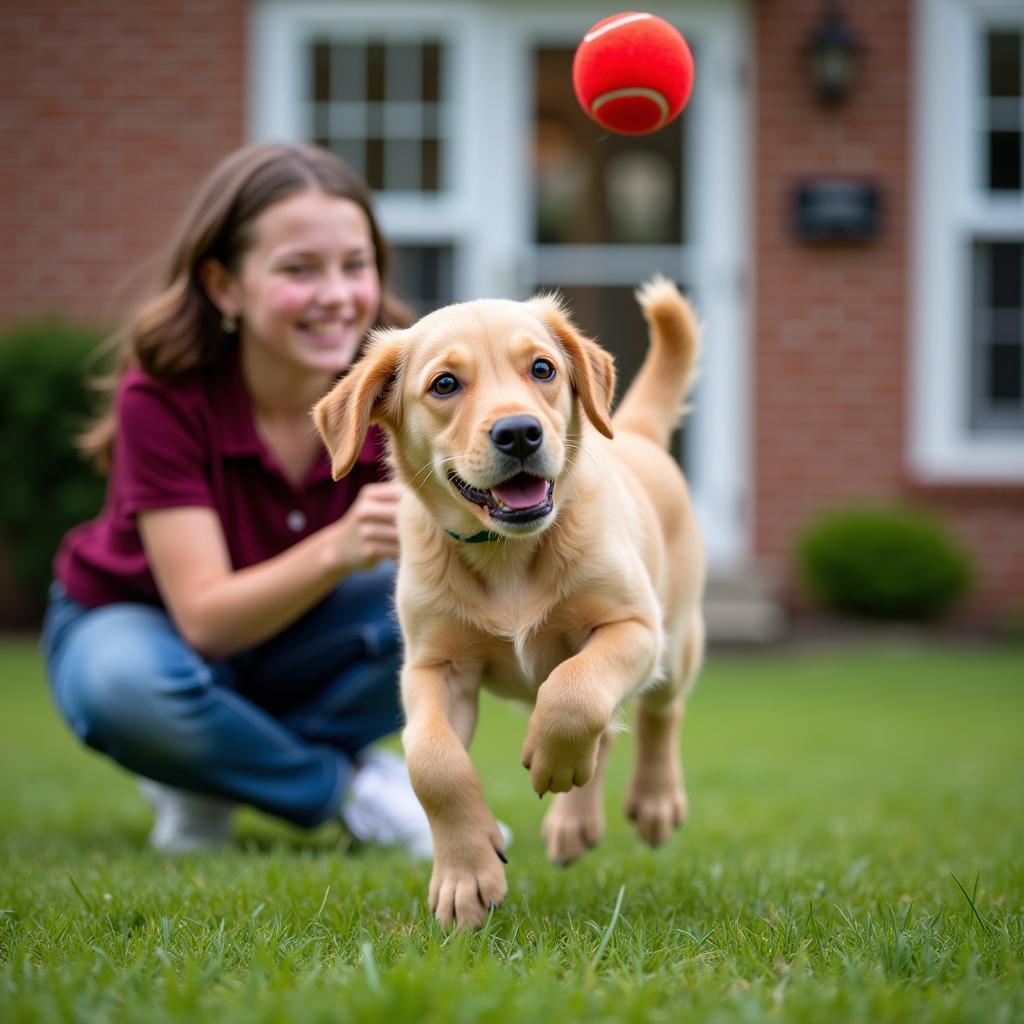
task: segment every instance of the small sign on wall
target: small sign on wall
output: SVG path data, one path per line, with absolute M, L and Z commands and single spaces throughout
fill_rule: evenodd
M 799 184 L 793 193 L 793 215 L 795 234 L 800 241 L 811 243 L 865 243 L 873 241 L 879 236 L 881 228 L 881 199 L 879 187 L 874 183 L 862 180 L 841 178 L 818 178 Z

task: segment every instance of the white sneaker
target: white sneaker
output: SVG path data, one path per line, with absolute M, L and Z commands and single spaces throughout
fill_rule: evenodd
M 139 788 L 155 812 L 155 824 L 149 836 L 149 845 L 156 850 L 175 854 L 215 849 L 229 842 L 235 805 L 229 801 L 172 787 L 147 778 L 139 778 Z
M 348 799 L 342 809 L 342 817 L 347 827 L 358 840 L 383 846 L 400 847 L 416 858 L 429 859 L 433 857 L 433 845 L 429 822 L 412 787 L 404 761 L 401 757 L 384 750 L 371 748 L 363 752 L 360 767 L 354 775 Z M 507 849 L 513 839 L 511 831 L 504 823 L 498 822 Z

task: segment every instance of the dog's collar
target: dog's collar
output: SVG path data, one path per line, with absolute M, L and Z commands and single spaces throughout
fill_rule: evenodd
M 464 536 L 450 530 L 445 530 L 446 533 L 458 541 L 466 543 L 480 543 L 504 539 L 501 535 L 490 531 L 484 530 L 470 536 Z

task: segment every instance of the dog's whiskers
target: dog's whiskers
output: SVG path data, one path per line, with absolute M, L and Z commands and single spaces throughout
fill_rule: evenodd
M 598 468 L 598 463 L 596 457 L 592 451 L 579 441 L 574 441 L 566 440 L 565 443 L 566 450 L 571 454 L 575 455 L 582 454 L 587 456 L 590 460 L 594 468 Z
M 410 480 L 408 486 L 416 492 L 426 483 L 429 476 L 435 465 L 433 461 L 429 461 L 419 470 L 418 470 Z M 456 459 L 453 455 L 440 460 L 442 465 L 455 463 Z M 423 479 L 421 484 L 417 482 L 422 475 Z

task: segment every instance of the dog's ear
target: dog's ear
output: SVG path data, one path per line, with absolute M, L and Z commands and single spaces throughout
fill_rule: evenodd
M 397 382 L 401 363 L 401 330 L 384 330 L 376 333 L 371 339 L 364 353 L 349 371 L 313 409 L 313 418 L 331 457 L 333 479 L 338 480 L 350 472 L 363 446 L 370 424 L 375 423 L 395 429 L 398 425 L 400 411 Z
M 529 305 L 554 335 L 568 358 L 572 385 L 589 420 L 606 437 L 613 438 L 610 416 L 616 381 L 614 360 L 611 355 L 595 342 L 578 331 L 561 301 L 556 296 L 544 295 L 531 299 Z

